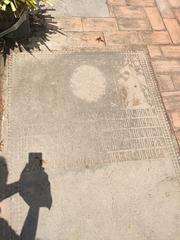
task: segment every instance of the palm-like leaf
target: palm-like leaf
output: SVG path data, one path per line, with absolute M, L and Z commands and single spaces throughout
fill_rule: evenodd
M 26 7 L 30 9 L 39 9 L 39 5 L 37 1 L 35 0 L 0 0 L 0 9 L 1 11 L 5 11 L 10 9 L 12 12 L 16 12 L 18 9 L 19 8 Z M 44 0 L 40 0 L 45 3 L 48 1 Z

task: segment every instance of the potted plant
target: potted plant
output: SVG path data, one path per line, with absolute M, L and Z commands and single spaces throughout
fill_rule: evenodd
M 29 35 L 30 31 L 29 14 L 31 12 L 34 10 L 38 10 L 40 7 L 39 2 L 36 0 L 0 0 L 0 38 L 7 37 L 5 38 L 16 39 L 21 39 L 25 38 Z M 46 0 L 42 0 L 42 2 L 47 2 Z

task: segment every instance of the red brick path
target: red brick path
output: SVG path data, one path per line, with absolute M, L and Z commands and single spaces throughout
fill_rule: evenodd
M 160 88 L 166 109 L 179 142 L 180 144 L 180 0 L 107 0 L 109 11 L 111 17 L 105 18 L 91 18 L 81 17 L 62 18 L 58 21 L 61 27 L 66 31 L 71 32 L 70 39 L 79 39 L 89 46 L 120 46 L 124 44 L 133 45 L 142 45 L 147 47 Z M 97 37 L 99 41 L 97 42 Z

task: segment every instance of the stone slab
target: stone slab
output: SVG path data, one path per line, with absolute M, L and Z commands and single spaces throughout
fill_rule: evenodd
M 5 154 L 9 169 L 9 182 L 16 181 L 23 176 L 22 171 L 28 160 L 28 153 L 33 152 L 41 152 L 46 162 L 44 166 L 51 185 L 52 205 L 50 209 L 41 207 L 37 232 L 37 239 L 44 240 L 75 240 L 90 240 L 94 239 L 123 240 L 155 239 L 162 240 L 177 240 L 180 235 L 180 208 L 179 204 L 180 196 L 178 179 L 179 173 L 179 157 L 178 146 L 168 124 L 156 83 L 146 54 L 142 51 L 127 51 L 118 52 L 114 51 L 90 52 L 81 51 L 63 52 L 58 51 L 52 53 L 40 52 L 33 55 L 23 54 L 18 54 L 13 57 L 7 72 L 8 96 L 8 111 L 5 117 L 4 131 L 5 139 Z M 22 194 L 17 194 L 4 202 L 9 206 L 10 214 L 6 215 L 6 219 L 15 231 L 20 234 L 28 209 L 27 201 L 23 201 Z M 32 195 L 32 189 L 27 185 L 28 194 Z M 41 186 L 44 181 L 40 180 Z
M 50 13 L 54 16 L 59 17 L 66 16 L 64 17 L 73 16 L 92 17 L 108 17 L 109 15 L 109 13 L 107 5 L 105 0 L 97 0 L 99 1 L 93 0 L 69 0 L 57 0 L 59 1 L 54 1 L 53 5 L 53 9 L 56 9 Z

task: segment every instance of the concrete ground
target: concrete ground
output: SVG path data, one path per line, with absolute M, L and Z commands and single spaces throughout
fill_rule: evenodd
M 180 197 L 178 176 L 180 176 L 179 151 L 176 137 L 180 144 L 180 6 L 179 0 L 108 0 L 107 4 L 105 0 L 75 1 L 67 0 L 54 4 L 57 11 L 52 13 L 55 17 L 56 24 L 64 34 L 56 33 L 49 36 L 46 45 L 52 52 L 47 51 L 46 46 L 40 46 L 41 52 L 34 51 L 33 56 L 27 53 L 19 53 L 9 59 L 4 80 L 4 105 L 3 134 L 4 144 L 2 151 L 7 161 L 7 166 L 4 159 L 0 158 L 0 188 L 5 190 L 0 194 L 1 206 L 0 226 L 4 227 L 8 239 L 19 239 L 20 233 L 23 240 L 90 240 L 94 239 L 111 240 L 180 240 Z M 160 97 L 153 74 L 156 76 L 162 99 Z M 169 119 L 167 119 L 161 101 L 163 101 Z M 45 170 L 36 162 L 41 162 L 42 157 Z M 34 36 L 29 45 L 38 40 Z

